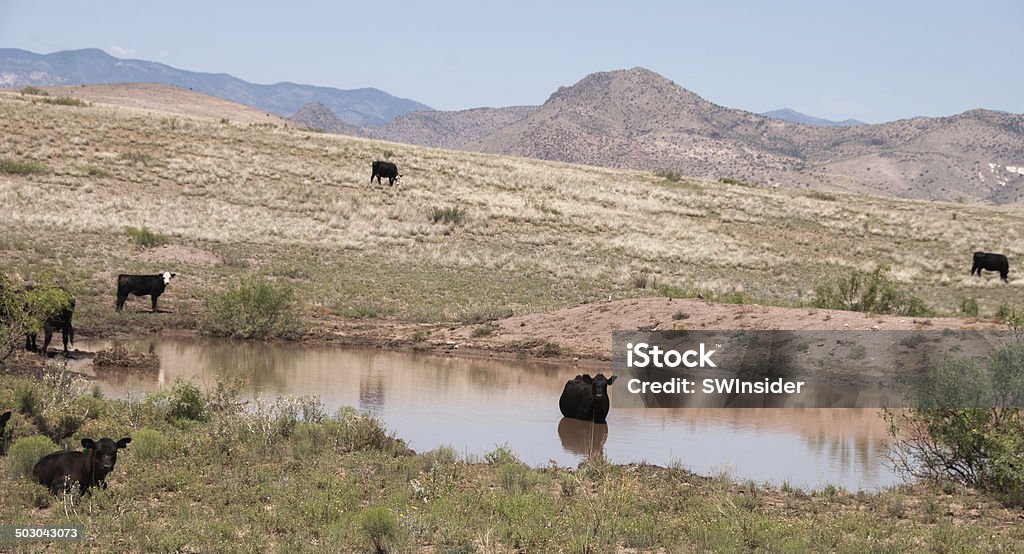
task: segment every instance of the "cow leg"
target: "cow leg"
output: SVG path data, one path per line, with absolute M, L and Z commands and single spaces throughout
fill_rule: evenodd
M 121 312 L 126 301 L 128 295 L 126 294 L 124 295 L 118 295 L 117 300 L 116 306 L 116 310 L 117 312 Z
M 152 308 L 152 312 L 155 313 L 157 312 L 157 306 L 158 296 L 160 296 L 156 294 L 152 294 L 151 297 Z
M 46 356 L 48 351 L 48 346 L 52 339 L 53 334 L 53 330 L 47 327 L 44 331 L 44 342 L 43 347 L 41 351 L 42 355 Z
M 69 335 L 66 325 L 61 331 L 63 346 L 63 352 L 66 358 L 69 352 L 68 348 L 69 342 Z

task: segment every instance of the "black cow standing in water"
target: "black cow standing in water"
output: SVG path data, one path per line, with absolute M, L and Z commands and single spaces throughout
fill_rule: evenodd
M 591 421 L 598 424 L 604 424 L 610 408 L 610 403 L 607 393 L 607 387 L 612 385 L 618 376 L 607 378 L 601 373 L 592 378 L 589 374 L 578 375 L 566 383 L 559 401 L 559 406 L 562 414 L 566 417 Z
M 78 484 L 81 493 L 85 494 L 91 487 L 97 485 L 105 489 L 107 486 L 105 478 L 113 470 L 117 457 L 117 450 L 127 447 L 132 439 L 126 437 L 116 442 L 109 438 L 102 438 L 98 442 L 87 438 L 80 440 L 85 452 L 55 452 L 41 458 L 33 468 L 33 474 L 38 482 L 49 487 L 52 493 L 57 494 L 64 490 L 69 490 L 74 484 Z
M 389 186 L 392 185 L 402 177 L 398 172 L 397 164 L 381 161 L 374 161 L 372 164 L 372 174 L 370 180 L 371 184 L 376 177 L 378 184 L 381 184 L 381 177 L 389 179 Z
M 1008 260 L 1005 255 L 992 253 L 979 252 L 973 253 L 973 264 L 971 274 L 976 275 L 980 277 L 982 270 L 999 272 L 1001 280 L 1006 283 L 1009 269 Z

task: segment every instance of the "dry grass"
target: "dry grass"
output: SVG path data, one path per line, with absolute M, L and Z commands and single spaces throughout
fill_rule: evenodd
M 191 312 L 205 293 L 256 275 L 292 281 L 299 298 L 328 314 L 392 317 L 415 321 L 472 320 L 478 312 L 510 311 L 520 314 L 605 299 L 656 294 L 653 288 L 638 288 L 631 278 L 641 267 L 657 286 L 731 294 L 777 304 L 803 304 L 820 281 L 881 264 L 891 265 L 894 277 L 940 312 L 956 313 L 962 298 L 977 299 L 983 317 L 1018 298 L 1021 282 L 1012 270 L 1010 285 L 968 276 L 974 250 L 1004 252 L 1013 260 L 1024 259 L 1020 211 L 836 194 L 825 197 L 712 182 L 669 180 L 650 173 L 605 169 L 386 143 L 275 127 L 224 125 L 217 121 L 153 115 L 126 108 L 57 106 L 33 103 L 17 95 L 0 95 L 0 158 L 45 166 L 47 173 L 0 175 L 0 268 L 29 276 L 49 270 L 74 286 L 84 318 L 109 317 L 115 274 L 175 271 L 180 275 L 161 299 L 161 306 Z M 186 257 L 158 266 L 148 262 L 123 233 L 125 226 L 147 228 L 189 251 L 209 253 L 218 263 Z M 369 185 L 370 164 L 386 149 L 405 175 L 400 186 Z M 459 207 L 459 222 L 430 221 L 430 207 Z

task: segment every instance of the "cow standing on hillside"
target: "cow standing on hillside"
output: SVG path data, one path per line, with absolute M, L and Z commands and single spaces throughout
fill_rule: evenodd
M 152 312 L 157 313 L 157 300 L 177 273 L 163 272 L 162 274 L 150 275 L 137 275 L 119 274 L 117 282 L 117 294 L 116 311 L 121 312 L 129 295 L 140 296 L 151 295 Z
M 374 161 L 372 164 L 372 174 L 370 180 L 371 184 L 376 177 L 378 184 L 382 184 L 381 177 L 389 179 L 389 186 L 392 185 L 399 180 L 402 176 L 398 171 L 397 165 L 393 163 L 381 161 Z
M 994 271 L 999 272 L 1002 281 L 1007 282 L 1009 269 L 1008 260 L 1005 255 L 992 253 L 979 252 L 973 253 L 973 264 L 971 274 L 981 277 L 981 270 Z

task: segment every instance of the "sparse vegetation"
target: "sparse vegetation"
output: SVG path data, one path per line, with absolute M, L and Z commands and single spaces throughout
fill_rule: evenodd
M 734 185 L 753 188 L 758 186 L 757 185 L 738 179 L 726 177 L 718 179 L 720 183 Z
M 1016 287 L 978 286 L 984 281 L 967 279 L 963 257 L 990 236 L 990 227 L 1016 228 L 1022 224 L 1018 212 L 847 195 L 838 202 L 792 201 L 806 193 L 766 187 L 681 186 L 655 174 L 573 166 L 326 136 L 285 128 L 267 129 L 175 116 L 177 127 L 169 133 L 168 118 L 102 106 L 87 110 L 64 110 L 0 94 L 0 118 L 9 125 L 7 159 L 26 161 L 29 152 L 46 171 L 10 178 L 7 208 L 21 223 L 0 228 L 0 270 L 55 271 L 81 285 L 79 324 L 94 330 L 124 326 L 112 311 L 92 308 L 111 303 L 109 270 L 144 273 L 168 269 L 188 278 L 160 300 L 181 316 L 143 319 L 133 324 L 149 333 L 175 327 L 195 329 L 202 318 L 204 292 L 260 275 L 291 281 L 297 302 L 335 317 L 392 318 L 410 322 L 463 322 L 467 314 L 500 306 L 525 314 L 605 300 L 658 295 L 663 288 L 676 297 L 726 298 L 785 306 L 801 305 L 823 279 L 879 264 L 898 264 L 899 283 L 939 313 L 958 314 L 962 297 L 975 297 L 983 311 L 1015 300 Z M 367 195 L 368 160 L 380 159 L 385 148 L 415 177 L 399 189 Z M 123 226 L 127 220 L 169 236 L 175 249 L 126 257 Z M 657 282 L 635 288 L 629 274 L 646 266 Z M 1024 256 L 1011 241 L 1007 256 Z M 61 223 L 54 221 L 54 205 L 61 205 Z M 106 176 L 82 168 L 102 167 Z
M 960 308 L 959 310 L 962 315 L 969 317 L 978 317 L 979 313 L 979 307 L 975 298 L 962 298 L 960 304 Z
M 65 106 L 84 107 L 89 107 L 91 104 L 82 100 L 70 97 L 60 96 L 61 97 L 49 98 L 42 98 L 33 101 L 37 101 L 49 104 Z
M 682 181 L 683 177 L 678 171 L 666 169 L 654 172 L 655 176 L 662 178 L 670 182 L 677 182 Z
M 154 232 L 145 227 L 139 228 L 127 226 L 123 229 L 125 233 L 138 247 L 147 248 L 164 245 L 168 242 L 168 237 L 164 235 Z
M 7 159 L 0 159 L 0 173 L 4 173 L 12 175 L 27 175 L 43 173 L 47 171 L 46 166 L 38 162 L 30 161 L 23 161 Z
M 461 225 L 464 221 L 466 213 L 465 210 L 459 207 L 449 206 L 447 207 L 434 207 L 429 210 L 428 215 L 431 222 L 436 224 L 439 223 L 457 225 Z
M 48 96 L 50 94 L 45 90 L 35 86 L 26 86 L 18 90 L 21 95 L 25 95 Z
M 210 336 L 249 339 L 293 339 L 299 337 L 304 331 L 304 323 L 291 285 L 284 282 L 271 282 L 261 278 L 246 281 L 223 292 L 211 295 L 206 301 L 207 311 L 201 325 L 201 331 Z
M 850 493 L 830 484 L 809 495 L 785 485 L 778 489 L 724 477 L 704 478 L 680 469 L 644 465 L 618 466 L 596 456 L 576 468 L 523 465 L 510 450 L 501 446 L 483 457 L 483 463 L 470 461 L 443 447 L 417 456 L 385 431 L 379 422 L 346 408 L 327 416 L 314 398 L 243 402 L 235 385 L 220 382 L 200 397 L 209 417 L 184 423 L 168 417 L 167 393 L 156 393 L 138 401 L 105 400 L 65 392 L 38 380 L 0 376 L 0 404 L 9 405 L 15 389 L 31 389 L 45 413 L 60 405 L 87 414 L 82 430 L 64 443 L 72 447 L 81 437 L 132 436 L 131 446 L 120 453 L 108 487 L 81 498 L 54 497 L 27 476 L 38 457 L 60 449 L 26 420 L 17 425 L 6 477 L 0 479 L 0 520 L 8 524 L 83 525 L 90 531 L 74 550 L 86 552 L 117 550 L 347 552 L 436 550 L 450 552 L 523 550 L 528 552 L 579 551 L 842 551 L 844 543 L 875 552 L 927 549 L 1016 551 L 1024 537 L 1024 530 L 1016 523 L 1023 512 L 947 483 L 943 488 L 903 487 L 889 491 Z M 61 550 L 66 544 L 34 544 L 34 549 Z M 678 532 L 700 522 L 692 533 Z
M 930 309 L 915 295 L 902 291 L 898 283 L 889 276 L 889 271 L 887 267 L 880 266 L 870 272 L 854 271 L 848 278 L 840 278 L 830 283 L 816 287 L 814 306 L 820 308 L 845 310 L 871 313 L 903 315 L 915 317 L 933 315 Z

